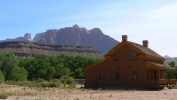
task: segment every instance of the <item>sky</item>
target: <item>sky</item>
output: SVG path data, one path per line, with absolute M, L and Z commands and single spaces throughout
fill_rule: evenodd
M 0 0 L 0 40 L 4 40 L 7 38 L 15 38 L 20 36 L 24 36 L 25 33 L 31 33 L 32 37 L 34 37 L 36 33 L 44 32 L 49 29 L 58 29 L 66 27 L 71 27 L 76 24 L 87 29 L 100 28 L 104 34 L 108 35 L 116 40 L 121 41 L 121 35 L 127 35 L 129 41 L 135 42 L 142 45 L 142 40 L 149 40 L 149 47 L 163 56 L 168 55 L 171 57 L 177 57 L 177 0 Z

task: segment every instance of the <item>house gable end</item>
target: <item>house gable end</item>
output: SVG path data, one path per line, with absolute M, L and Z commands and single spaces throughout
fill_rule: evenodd
M 104 55 L 105 59 L 110 59 L 114 53 L 118 50 L 123 46 L 125 45 L 129 47 L 131 49 L 137 53 L 141 55 L 145 55 L 145 53 L 144 53 L 135 47 L 129 44 L 128 42 L 122 41 L 121 43 L 117 45 L 106 54 Z

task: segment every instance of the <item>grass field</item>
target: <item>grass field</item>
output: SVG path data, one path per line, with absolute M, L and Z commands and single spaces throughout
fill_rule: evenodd
M 79 89 L 80 85 L 77 85 L 76 88 L 50 88 L 32 87 L 28 87 L 12 85 L 1 84 L 0 87 L 0 93 L 4 93 L 8 95 L 8 98 L 5 100 L 177 100 L 177 97 L 176 92 L 177 94 L 177 89 L 158 90 L 137 90 L 133 89 L 127 90 L 119 89 L 111 90 L 113 89 L 102 90 L 101 88 L 96 90 L 80 88 Z

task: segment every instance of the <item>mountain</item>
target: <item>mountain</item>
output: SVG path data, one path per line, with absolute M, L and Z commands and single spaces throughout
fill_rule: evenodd
M 90 30 L 85 29 L 87 28 L 80 27 L 77 25 L 73 25 L 73 27 L 68 27 L 62 28 L 58 30 L 56 29 L 48 30 L 45 32 L 39 33 L 34 37 L 33 42 L 43 44 L 53 44 L 62 45 L 79 46 L 88 46 L 92 47 L 97 50 L 103 53 L 103 54 L 106 53 L 116 45 L 119 43 L 118 41 L 104 34 L 103 33 L 99 28 L 94 28 Z
M 25 37 L 18 37 L 14 39 L 9 38 L 5 40 L 0 40 L 0 42 L 7 41 L 19 41 L 32 42 L 32 38 L 30 33 L 27 33 L 23 36 Z
M 5 41 L 0 43 L 0 52 L 10 52 L 15 54 L 16 56 L 26 58 L 32 58 L 37 55 L 39 54 L 43 54 L 47 56 L 52 56 L 50 55 L 56 56 L 62 54 L 66 54 L 75 56 L 76 55 L 80 55 L 92 57 L 96 58 L 101 57 L 103 57 L 103 54 L 94 49 L 90 47 L 76 46 L 59 45 L 54 45 L 38 44 L 30 42 L 18 41 Z
M 170 58 L 172 58 L 167 55 L 164 56 L 165 59 Z
M 37 43 L 42 44 L 57 45 L 61 45 L 78 46 L 89 46 L 103 53 L 104 54 L 106 53 L 115 46 L 119 43 L 118 41 L 114 39 L 107 35 L 103 34 L 103 32 L 98 28 L 94 28 L 90 30 L 85 29 L 87 28 L 80 27 L 76 24 L 71 27 L 67 27 L 59 29 L 51 29 L 41 33 L 37 33 L 33 39 L 32 38 L 30 33 L 26 33 L 23 37 L 18 37 L 14 39 L 10 39 L 10 38 L 5 40 L 1 40 L 0 42 L 7 41 L 21 41 Z

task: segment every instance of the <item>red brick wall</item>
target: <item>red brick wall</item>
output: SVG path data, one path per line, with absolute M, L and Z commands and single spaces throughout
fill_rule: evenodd
M 113 54 L 111 59 L 108 59 L 102 63 L 99 64 L 89 68 L 85 70 L 85 87 L 116 87 L 125 86 L 138 87 L 142 87 L 144 86 L 145 78 L 146 73 L 145 75 L 144 65 L 145 67 L 144 59 L 141 59 L 137 58 L 134 62 L 132 59 L 131 54 L 136 51 L 131 50 L 128 46 L 124 45 L 116 51 L 118 54 L 118 61 L 114 61 L 113 56 Z M 105 77 L 104 80 L 100 80 L 99 77 L 101 72 L 104 72 Z M 133 80 L 133 72 L 137 72 L 138 79 L 137 80 Z M 116 72 L 119 72 L 120 74 L 120 80 L 116 80 Z

